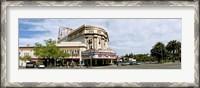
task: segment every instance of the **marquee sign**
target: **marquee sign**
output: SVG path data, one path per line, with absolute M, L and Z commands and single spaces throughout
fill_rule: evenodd
M 88 53 L 83 53 L 82 56 L 84 58 L 90 58 L 91 55 L 93 59 L 94 58 L 115 58 L 116 54 L 114 53 L 102 52 L 104 53 L 90 53 L 92 54 Z

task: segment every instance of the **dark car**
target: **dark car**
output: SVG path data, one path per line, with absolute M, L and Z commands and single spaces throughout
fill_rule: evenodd
M 31 61 L 26 63 L 26 68 L 35 68 L 36 66 L 36 62 L 35 61 Z
M 128 64 L 132 65 L 135 65 L 136 61 L 132 61 Z
M 134 65 L 134 62 L 132 61 L 128 64 L 133 65 Z
M 34 68 L 35 67 L 35 63 L 31 62 L 27 62 L 26 64 L 26 68 Z

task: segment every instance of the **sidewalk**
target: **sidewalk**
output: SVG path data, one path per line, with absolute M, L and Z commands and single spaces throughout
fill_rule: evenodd
M 117 65 L 112 64 L 112 65 L 100 66 L 92 66 L 92 68 L 99 68 L 112 67 L 117 67 Z
M 182 62 L 176 61 L 174 62 L 167 62 L 162 64 L 178 64 Z

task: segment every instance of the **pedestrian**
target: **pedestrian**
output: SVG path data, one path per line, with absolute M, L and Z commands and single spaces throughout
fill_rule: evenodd
M 66 62 L 67 68 L 69 68 L 69 62 L 68 61 Z
M 82 68 L 83 62 L 82 60 L 81 63 L 80 67 Z
M 86 63 L 87 69 L 89 66 L 88 62 L 87 61 Z

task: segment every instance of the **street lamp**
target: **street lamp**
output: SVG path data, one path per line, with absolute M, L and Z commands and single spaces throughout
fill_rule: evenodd
M 91 53 L 92 45 L 91 46 L 92 42 L 92 39 L 89 39 L 88 44 L 89 44 L 90 56 L 90 65 L 92 68 L 92 57 Z

